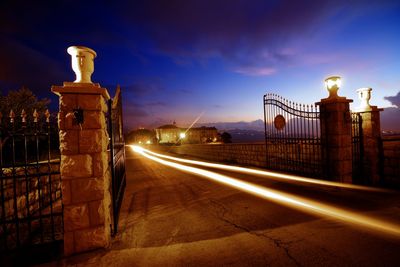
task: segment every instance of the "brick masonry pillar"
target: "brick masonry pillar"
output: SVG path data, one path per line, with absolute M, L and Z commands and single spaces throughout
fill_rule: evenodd
M 371 106 L 371 110 L 367 111 L 362 111 L 358 112 L 362 118 L 362 130 L 363 136 L 362 143 L 364 155 L 363 156 L 363 178 L 366 183 L 377 185 L 380 181 L 380 161 L 379 157 L 380 153 L 380 140 L 381 136 L 380 121 L 380 112 L 384 109 L 380 109 L 375 106 Z
M 60 168 L 62 180 L 64 227 L 64 254 L 67 255 L 109 246 L 111 235 L 111 203 L 110 184 L 109 156 L 107 150 L 108 138 L 105 114 L 107 110 L 106 100 L 110 98 L 106 89 L 101 87 L 97 84 L 64 82 L 64 86 L 53 86 L 51 91 L 59 96 L 59 129 L 61 160 Z M 83 123 L 79 125 L 74 115 L 76 109 L 83 109 Z
M 335 98 L 326 98 L 315 104 L 320 106 L 321 139 L 324 170 L 328 179 L 339 182 L 352 183 L 352 139 L 351 135 L 352 123 L 349 105 L 352 100 L 341 97 Z

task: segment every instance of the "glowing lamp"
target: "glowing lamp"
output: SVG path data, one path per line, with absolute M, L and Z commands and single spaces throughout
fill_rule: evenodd
M 147 139 L 146 144 L 151 144 L 151 142 L 152 141 L 148 140 Z
M 186 137 L 186 134 L 182 132 L 181 134 L 180 132 L 180 138 L 183 139 Z
M 338 98 L 337 90 L 338 91 L 341 85 L 341 77 L 337 76 L 332 76 L 325 79 L 325 84 L 329 93 L 329 97 L 327 98 L 333 98 L 331 99 Z

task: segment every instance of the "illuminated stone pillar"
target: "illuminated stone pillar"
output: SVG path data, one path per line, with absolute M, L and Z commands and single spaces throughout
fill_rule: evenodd
M 351 138 L 352 122 L 349 104 L 354 100 L 336 95 L 340 85 L 340 77 L 334 76 L 326 79 L 327 88 L 329 92 L 329 97 L 321 100 L 321 101 L 315 104 L 320 106 L 321 145 L 322 147 L 322 162 L 324 166 L 324 172 L 327 179 L 339 182 L 352 183 L 352 136 Z
M 363 182 L 375 185 L 379 183 L 380 179 L 380 157 L 380 140 L 381 136 L 380 121 L 380 112 L 384 109 L 380 109 L 375 106 L 371 106 L 369 102 L 371 95 L 372 88 L 361 88 L 357 90 L 360 101 L 360 105 L 354 111 L 360 114 L 362 119 L 362 131 L 363 139 L 362 137 L 363 155 Z
M 62 180 L 64 231 L 64 254 L 69 255 L 98 248 L 107 247 L 110 242 L 111 208 L 110 179 L 111 179 L 107 149 L 108 143 L 108 138 L 105 114 L 107 110 L 106 100 L 110 98 L 106 89 L 85 79 L 85 82 L 64 82 L 63 86 L 53 86 L 51 91 L 59 96 L 59 112 L 58 116 L 61 159 L 60 169 Z

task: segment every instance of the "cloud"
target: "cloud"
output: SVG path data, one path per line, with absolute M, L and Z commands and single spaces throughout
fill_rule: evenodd
M 123 108 L 124 128 L 127 130 L 131 130 L 138 127 L 145 127 L 151 121 L 155 120 L 158 114 L 163 114 L 162 111 L 164 107 L 168 106 L 168 103 L 160 99 L 160 97 L 165 90 L 159 83 L 157 79 L 153 77 L 152 81 L 144 81 L 144 80 L 128 85 L 121 85 L 122 98 L 123 102 Z M 106 88 L 114 88 L 117 86 L 110 85 Z
M 115 14 L 106 13 L 106 7 L 97 4 L 95 12 L 92 5 L 86 1 L 76 5 L 67 0 L 62 0 L 49 3 L 42 1 L 1 1 L 0 6 L 0 86 L 5 87 L 19 87 L 24 85 L 37 91 L 48 92 L 52 84 L 60 84 L 64 81 L 71 81 L 74 75 L 70 67 L 70 59 L 65 49 L 71 45 L 82 45 L 93 47 L 101 56 L 101 60 L 108 55 L 102 52 L 103 47 L 122 47 L 127 44 L 127 39 L 122 36 L 119 31 L 114 28 L 115 24 L 108 21 L 114 19 Z M 88 10 L 90 10 L 90 19 L 88 19 Z
M 241 67 L 234 70 L 236 72 L 244 75 L 255 76 L 268 76 L 273 74 L 276 73 L 276 69 L 269 67 Z
M 59 84 L 69 76 L 71 76 L 66 69 L 60 62 L 36 49 L 35 49 L 15 40 L 1 36 L 0 37 L 1 46 L 0 51 L 0 81 L 6 84 L 14 84 L 25 85 L 29 87 L 34 87 L 35 91 L 44 91 L 48 92 L 52 84 Z
M 384 99 L 390 101 L 392 105 L 397 107 L 391 107 L 385 108 L 383 112 L 381 114 L 381 129 L 384 130 L 389 130 L 400 131 L 400 91 L 396 94 L 398 95 L 392 96 L 384 97 Z
M 141 98 L 146 96 L 153 95 L 159 93 L 164 90 L 162 86 L 157 82 L 156 82 L 137 81 L 139 82 L 134 83 L 130 85 L 120 86 L 124 89 L 124 93 L 128 95 L 130 97 L 139 97 Z
M 392 105 L 393 105 L 400 109 L 400 91 L 399 91 L 396 96 L 392 96 L 384 97 L 384 99 L 390 101 Z
M 157 101 L 155 102 L 150 102 L 145 104 L 146 106 L 153 107 L 163 107 L 167 106 L 167 103 L 162 101 Z
M 145 107 L 139 103 L 129 100 L 127 105 L 125 102 L 123 105 L 123 111 L 124 129 L 127 130 L 132 130 L 130 129 L 136 128 L 142 125 L 150 116 Z
M 182 93 L 187 94 L 193 94 L 193 91 L 191 90 L 186 89 L 185 89 L 178 90 Z
M 163 1 L 138 1 L 115 5 L 115 9 L 120 16 L 134 27 L 140 28 L 150 39 L 155 49 L 175 59 L 184 59 L 184 64 L 190 58 L 202 61 L 207 58 L 220 57 L 239 66 L 250 65 L 262 59 L 270 62 L 280 62 L 288 60 L 293 57 L 294 53 L 285 53 L 281 51 L 283 47 L 287 47 L 296 38 L 308 39 L 323 22 L 343 12 L 344 7 L 350 13 L 359 13 L 367 5 L 362 1 L 329 0 L 325 1 L 306 0 L 302 1 L 289 1 L 241 0 L 230 2 L 214 0 L 193 1 L 179 0 Z M 181 60 L 174 60 L 181 65 Z

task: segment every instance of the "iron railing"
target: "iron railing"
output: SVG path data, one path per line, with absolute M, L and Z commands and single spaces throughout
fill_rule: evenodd
M 319 111 L 318 106 L 301 104 L 290 101 L 275 94 L 266 94 L 264 97 L 264 118 L 265 130 L 266 152 L 266 167 L 271 169 L 296 173 L 311 176 L 320 177 L 323 173 L 321 144 Z
M 122 101 L 120 88 L 118 87 L 114 98 L 108 101 L 108 132 L 110 140 L 109 146 L 110 156 L 110 164 L 112 180 L 111 179 L 112 197 L 113 219 L 112 235 L 115 235 L 118 231 L 118 227 L 119 215 L 124 193 L 126 185 L 125 162 L 125 145 L 123 133 Z
M 63 239 L 62 230 L 62 216 L 60 162 L 59 144 L 57 124 L 47 109 L 42 117 L 36 110 L 29 117 L 23 109 L 18 118 L 11 109 L 8 118 L 4 118 L 0 112 L 0 198 L 1 202 L 0 209 L 0 252 L 9 251 L 49 243 Z
M 368 183 L 363 176 L 363 167 L 364 151 L 363 142 L 362 121 L 362 117 L 360 113 L 353 112 L 351 113 L 352 125 L 352 174 L 354 183 Z

